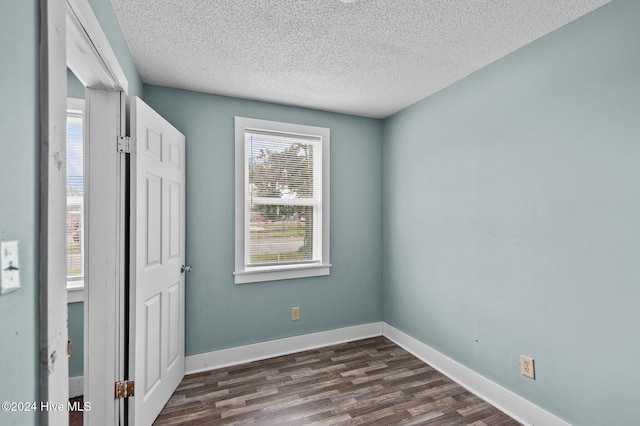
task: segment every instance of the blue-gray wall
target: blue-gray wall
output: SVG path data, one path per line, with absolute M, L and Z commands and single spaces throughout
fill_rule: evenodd
M 71 357 L 69 357 L 69 377 L 74 377 L 83 376 L 84 346 L 84 303 L 82 302 L 68 303 L 68 338 L 72 341 L 73 349 Z
M 73 72 L 69 69 L 67 69 L 67 96 L 71 98 L 84 99 L 85 97 L 85 89 L 81 82 L 77 78 Z
M 640 1 L 618 0 L 531 44 L 383 122 L 384 320 L 477 372 L 576 425 L 638 425 L 639 376 L 634 368 L 640 352 L 640 49 Z M 536 381 L 519 374 L 519 354 L 535 357 Z
M 38 361 L 38 274 L 37 270 L 38 238 L 39 115 L 38 74 L 38 2 L 34 0 L 2 1 L 0 18 L 0 91 L 2 98 L 0 105 L 0 180 L 2 184 L 0 195 L 0 240 L 19 240 L 20 274 L 22 289 L 0 297 L 0 401 L 38 401 L 38 382 L 39 378 Z M 35 424 L 38 416 L 34 413 L 8 413 L 0 410 L 0 424 L 5 425 Z
M 145 101 L 182 132 L 186 137 L 187 174 L 186 179 L 186 259 L 194 270 L 186 276 L 186 354 L 190 355 L 274 339 L 378 321 L 382 320 L 382 291 L 381 122 L 376 120 L 153 86 L 144 85 Z M 235 115 L 254 118 L 331 128 L 331 276 L 250 284 L 234 285 L 234 119 Z M 301 320 L 293 322 L 290 318 L 290 310 L 294 305 L 301 307 Z

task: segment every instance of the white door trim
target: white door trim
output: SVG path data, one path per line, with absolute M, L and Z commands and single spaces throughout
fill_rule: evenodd
M 120 119 L 123 98 L 118 92 L 128 92 L 128 83 L 119 63 L 87 0 L 40 0 L 40 120 L 41 124 L 40 165 L 40 246 L 39 250 L 40 334 L 40 399 L 52 403 L 66 403 L 68 395 L 68 360 L 66 356 L 67 330 L 67 307 L 65 257 L 65 216 L 66 171 L 65 162 L 66 140 L 65 135 L 67 63 L 82 83 L 95 90 L 88 91 L 89 105 L 94 113 L 91 120 L 92 133 L 101 126 L 107 126 L 108 135 L 102 135 L 100 148 L 93 148 L 93 154 L 104 145 L 111 145 L 113 154 L 103 158 L 102 168 L 91 168 L 90 180 L 100 181 L 100 188 L 107 188 L 111 198 L 114 193 L 122 194 L 115 136 L 124 124 Z M 85 391 L 95 388 L 103 390 L 92 393 L 105 401 L 91 398 L 92 411 L 85 411 L 85 425 L 98 424 L 116 424 L 119 416 L 113 394 L 113 377 L 120 368 L 120 337 L 122 332 L 118 314 L 120 308 L 122 263 L 120 234 L 121 217 L 111 211 L 100 212 L 94 208 L 86 231 L 94 234 L 92 241 L 87 243 L 117 257 L 89 260 L 85 270 L 92 278 L 107 277 L 105 287 L 88 294 L 85 303 L 85 339 L 90 335 L 85 348 Z M 41 425 L 68 424 L 68 412 L 54 410 L 40 413 Z M 97 291 L 112 295 L 93 308 L 98 296 Z M 100 418 L 96 409 L 101 406 L 105 407 L 104 417 Z M 103 357 L 105 363 L 97 367 L 96 357 Z M 101 333 L 91 332 L 92 327 L 100 327 Z M 101 191 L 94 186 L 91 191 Z M 101 233 L 100 228 L 110 229 Z
M 87 87 L 128 93 L 128 81 L 92 9 L 87 0 L 66 0 L 67 65 L 81 82 Z
M 40 399 L 55 405 L 66 404 L 68 392 L 67 326 L 66 265 L 65 259 L 66 185 L 66 170 L 65 163 L 66 141 L 65 127 L 66 113 L 66 48 L 65 33 L 59 30 L 64 27 L 65 12 L 57 0 L 40 0 L 40 67 L 39 71 L 40 87 L 40 168 L 39 269 L 40 324 L 39 331 L 40 355 Z M 68 411 L 45 410 L 40 413 L 40 424 L 45 425 L 68 424 Z
M 119 408 L 114 397 L 114 382 L 122 377 L 121 359 L 122 355 L 121 336 L 123 325 L 121 319 L 124 275 L 122 241 L 123 229 L 122 181 L 121 176 L 123 168 L 116 146 L 119 128 L 120 93 L 103 90 L 86 89 L 86 127 L 85 160 L 87 166 L 85 174 L 85 294 L 84 315 L 85 319 L 84 334 L 84 400 L 92 403 L 92 410 L 84 412 L 85 425 L 102 424 L 115 424 Z

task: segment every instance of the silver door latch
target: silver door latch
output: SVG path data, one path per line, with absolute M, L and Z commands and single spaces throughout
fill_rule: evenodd
M 181 265 L 181 273 L 190 272 L 192 269 L 192 267 L 187 265 Z

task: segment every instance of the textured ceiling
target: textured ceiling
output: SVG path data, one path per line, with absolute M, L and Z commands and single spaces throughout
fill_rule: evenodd
M 386 117 L 436 92 L 515 50 L 608 2 L 603 0 L 362 0 L 348 3 L 334 0 L 111 0 L 143 81 L 152 84 L 378 118 Z

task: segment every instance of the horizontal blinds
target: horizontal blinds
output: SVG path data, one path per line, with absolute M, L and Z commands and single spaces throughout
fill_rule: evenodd
M 84 188 L 83 167 L 83 124 L 81 112 L 68 112 L 66 129 L 67 133 L 66 139 L 67 157 L 67 185 L 66 242 L 67 280 L 82 279 L 84 275 L 84 231 L 83 192 Z
M 306 263 L 314 261 L 314 235 L 318 235 L 320 221 L 317 216 L 321 208 L 321 168 L 320 161 L 321 138 L 312 136 L 258 131 L 245 131 L 245 138 L 247 158 L 246 177 L 246 197 L 247 213 L 245 217 L 245 227 L 247 236 L 245 257 L 247 266 L 264 266 L 278 264 Z
M 315 200 L 317 195 L 314 180 L 314 158 L 318 140 L 295 137 L 256 133 L 246 133 L 248 161 L 248 188 L 250 198 L 263 199 L 255 201 L 263 203 L 277 202 L 273 199 L 284 200 Z
M 73 191 L 83 192 L 83 135 L 82 114 L 68 113 L 66 131 L 67 129 L 67 188 Z

